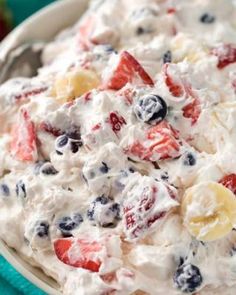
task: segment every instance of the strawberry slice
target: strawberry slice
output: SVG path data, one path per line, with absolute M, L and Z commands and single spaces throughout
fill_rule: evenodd
M 49 88 L 47 87 L 40 87 L 42 88 L 37 88 L 23 92 L 19 94 L 15 95 L 15 99 L 17 100 L 26 99 L 32 96 L 35 96 L 40 94 L 44 92 Z
M 197 122 L 199 117 L 201 113 L 201 110 L 199 101 L 196 99 L 194 99 L 193 102 L 192 102 L 187 105 L 182 109 L 183 111 L 183 115 L 186 119 L 187 118 L 191 119 L 192 126 L 193 125 Z
M 91 242 L 84 239 L 65 238 L 63 239 L 59 239 L 54 242 L 54 250 L 56 255 L 59 260 L 66 264 L 77 268 L 81 268 L 89 270 L 93 272 L 98 272 L 101 266 L 101 262 L 97 256 L 99 252 L 103 249 L 101 244 L 95 241 Z
M 143 68 L 139 62 L 129 53 L 127 51 L 123 51 L 120 56 L 120 58 L 118 64 L 112 74 L 112 75 L 105 84 L 105 88 L 111 89 L 118 90 L 122 88 L 129 82 L 135 82 L 133 81 L 143 84 L 153 86 L 154 84 L 153 80 L 152 79 L 149 75 Z
M 184 95 L 184 88 L 181 82 L 179 80 L 179 82 L 173 79 L 173 78 L 170 74 L 168 70 L 169 70 L 169 64 L 167 63 L 163 65 L 163 70 L 164 78 L 166 85 L 168 88 L 170 93 L 175 97 L 180 97 Z
M 185 86 L 185 91 L 187 95 L 187 96 L 192 98 L 192 102 L 188 104 L 182 109 L 184 118 L 188 118 L 191 119 L 192 126 L 193 125 L 197 122 L 201 113 L 201 109 L 200 102 L 198 95 L 193 90 L 190 84 L 186 82 L 185 81 L 184 88 Z
M 54 127 L 48 122 L 44 121 L 40 123 L 38 129 L 39 127 L 39 130 L 43 131 L 52 135 L 56 137 L 57 137 L 63 134 L 63 132 L 59 129 L 55 127 Z
M 79 28 L 78 35 L 78 44 L 80 49 L 86 51 L 88 51 L 93 43 L 91 39 L 90 38 L 91 35 L 95 25 L 95 18 L 91 16 L 89 17 L 87 17 L 82 23 Z
M 236 195 L 236 174 L 230 174 L 225 176 L 218 182 L 223 185 L 230 190 Z
M 126 122 L 124 118 L 116 112 L 111 112 L 109 116 L 109 123 L 111 124 L 112 128 L 112 129 L 115 133 L 119 132 L 124 124 L 126 124 Z
M 177 192 L 175 188 L 168 185 L 162 182 L 157 182 L 150 179 L 149 182 L 142 183 L 142 179 L 140 179 L 138 183 L 128 191 L 129 197 L 124 200 L 124 206 L 123 210 L 124 216 L 125 233 L 127 238 L 131 240 L 140 238 L 148 233 L 149 229 L 157 225 L 157 221 L 165 217 L 167 213 L 172 207 L 176 206 L 176 202 L 171 200 L 177 200 Z M 163 198 L 173 204 L 167 209 L 166 207 L 165 209 L 160 206 L 160 202 L 163 202 Z
M 180 154 L 180 144 L 178 131 L 173 128 L 167 121 L 162 121 L 162 122 L 148 129 L 146 135 L 146 140 L 142 143 L 139 141 L 135 141 L 128 149 L 128 153 L 137 157 L 143 160 L 152 161 L 162 160 L 170 158 L 177 158 Z
M 217 67 L 220 69 L 222 69 L 229 65 L 229 64 L 234 63 L 236 62 L 236 46 L 232 44 L 221 44 L 220 46 L 212 49 L 211 53 L 216 56 L 218 57 L 218 62 Z
M 11 153 L 17 160 L 22 161 L 36 161 L 37 159 L 36 133 L 35 126 L 33 122 L 32 122 L 28 113 L 26 110 L 22 109 L 22 110 L 20 114 L 20 118 L 19 123 L 13 126 L 11 134 L 12 137 L 10 145 L 10 149 Z

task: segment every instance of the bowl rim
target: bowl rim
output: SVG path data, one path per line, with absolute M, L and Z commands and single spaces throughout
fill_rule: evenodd
M 25 20 L 6 36 L 0 43 L 0 61 L 5 59 L 9 52 L 11 50 L 23 43 L 23 42 L 39 38 L 39 40 L 49 40 L 64 28 L 72 25 L 82 14 L 86 9 L 88 5 L 89 0 L 57 0 L 39 10 L 33 14 Z M 56 18 L 52 19 L 52 15 L 63 10 L 68 11 L 69 7 L 73 7 L 77 7 L 81 6 L 80 13 L 75 10 L 70 10 L 70 14 L 72 15 L 72 21 L 69 20 L 65 12 L 65 14 L 60 15 L 60 19 Z M 41 23 L 46 30 L 42 32 L 39 26 L 37 29 L 40 33 L 34 31 L 33 32 L 31 28 L 35 26 L 36 23 Z M 42 22 L 46 19 L 49 23 L 50 21 L 50 26 L 46 25 Z M 55 29 L 55 20 L 58 28 Z M 61 24 L 65 21 L 64 25 Z M 78 16 L 76 20 L 76 15 Z M 51 25 L 54 27 L 52 29 Z
M 40 32 L 36 34 L 36 38 L 42 37 L 42 40 L 49 40 L 61 30 L 71 25 L 77 21 L 85 11 L 88 4 L 87 0 L 59 0 L 52 3 L 43 8 L 28 18 L 12 31 L 0 44 L 0 62 L 4 60 L 10 51 L 16 47 L 34 38 L 34 30 L 31 29 L 45 20 L 50 22 L 53 15 L 61 16 L 59 19 L 55 18 L 54 26 L 45 32 L 46 34 L 44 38 L 43 34 L 43 30 L 37 27 Z M 7 245 L 1 237 L 0 239 L 0 253 L 19 273 L 36 286 L 48 294 L 53 295 L 61 295 L 60 286 L 40 269 L 33 266 L 24 259 L 12 248 Z M 77 7 L 80 9 L 71 9 Z M 68 15 L 64 12 L 69 12 Z M 61 10 L 63 13 L 59 14 Z

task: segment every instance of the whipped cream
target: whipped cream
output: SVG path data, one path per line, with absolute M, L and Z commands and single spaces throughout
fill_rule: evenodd
M 198 221 L 208 223 L 207 218 L 221 207 L 217 202 L 220 198 L 209 199 L 212 193 L 202 188 L 202 183 L 222 183 L 221 189 L 226 190 L 224 200 L 228 201 L 229 189 L 236 193 L 235 132 L 236 92 L 236 8 L 232 0 L 201 1 L 171 0 L 130 0 L 98 1 L 91 1 L 90 7 L 77 24 L 61 33 L 43 49 L 43 66 L 33 78 L 14 78 L 0 86 L 0 237 L 30 264 L 37 266 L 60 284 L 62 293 L 66 295 L 146 295 L 176 295 L 185 294 L 210 295 L 234 295 L 236 291 L 236 243 L 235 224 L 227 225 L 227 233 L 214 234 L 214 239 L 202 241 L 187 222 L 193 219 L 199 229 Z M 187 201 L 184 196 L 193 186 L 196 194 Z M 225 219 L 231 212 L 223 211 Z

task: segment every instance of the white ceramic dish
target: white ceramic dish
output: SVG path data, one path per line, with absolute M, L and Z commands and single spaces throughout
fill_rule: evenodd
M 62 0 L 48 6 L 32 16 L 13 31 L 0 45 L 0 60 L 5 58 L 10 49 L 15 47 L 25 42 L 35 40 L 42 40 L 46 41 L 51 39 L 61 30 L 75 23 L 87 8 L 88 0 Z M 28 264 L 12 249 L 10 249 L 0 238 L 0 254 L 17 270 L 25 277 L 34 284 L 50 295 L 60 295 L 61 293 L 56 282 L 47 276 L 39 269 Z

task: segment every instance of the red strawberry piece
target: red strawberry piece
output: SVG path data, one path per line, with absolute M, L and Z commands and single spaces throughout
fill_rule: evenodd
M 185 81 L 185 85 L 184 85 L 187 96 L 192 98 L 192 102 L 188 104 L 182 109 L 184 118 L 188 118 L 192 120 L 191 121 L 192 125 L 193 125 L 197 122 L 199 117 L 201 113 L 201 110 L 200 101 L 197 95 L 193 90 L 190 84 L 186 82 Z
M 229 64 L 234 63 L 236 62 L 236 45 L 230 44 L 223 44 L 218 47 L 212 49 L 211 53 L 216 56 L 218 57 L 218 62 L 217 67 L 220 69 L 222 69 L 229 65 Z
M 146 136 L 146 140 L 141 144 L 138 140 L 134 143 L 128 148 L 128 152 L 132 155 L 136 156 L 143 160 L 152 161 L 162 160 L 170 158 L 177 158 L 180 154 L 180 143 L 178 131 L 173 128 L 168 122 L 162 120 L 162 122 L 148 129 Z
M 196 123 L 197 122 L 201 112 L 200 103 L 197 99 L 194 99 L 193 102 L 192 102 L 187 105 L 182 109 L 183 111 L 183 116 L 186 118 L 192 119 L 191 120 L 192 125 Z
M 106 274 L 100 276 L 103 281 L 108 284 L 113 282 L 116 281 L 117 281 L 117 277 L 115 272 L 110 273 Z
M 230 190 L 235 194 L 236 194 L 236 174 L 230 174 L 225 176 L 218 182 L 223 185 Z
M 84 239 L 65 238 L 67 239 L 59 239 L 54 242 L 54 249 L 55 253 L 59 260 L 66 264 L 77 268 L 81 268 L 89 270 L 93 272 L 98 272 L 101 265 L 101 261 L 97 258 L 97 254 L 102 250 L 102 245 L 95 241 L 91 242 Z
M 124 88 L 120 90 L 118 94 L 120 97 L 124 98 L 126 104 L 128 105 L 132 105 L 133 101 L 134 93 L 135 95 L 135 90 L 131 88 Z
M 92 42 L 92 41 L 90 38 L 92 34 L 92 32 L 95 26 L 95 19 L 93 16 L 89 16 L 83 21 L 79 28 L 78 37 L 78 42 L 79 48 L 85 51 L 87 51 L 91 48 Z
M 145 148 L 139 141 L 135 141 L 128 149 L 128 150 L 124 152 L 127 152 L 132 155 L 133 155 L 143 160 L 145 160 L 150 161 L 151 159 L 152 153 L 147 149 L 149 148 Z
M 175 80 L 170 74 L 168 70 L 169 66 L 169 64 L 167 63 L 163 65 L 163 70 L 165 82 L 168 88 L 170 93 L 175 97 L 179 97 L 183 96 L 185 92 L 184 93 L 184 88 L 182 84 L 182 82 L 178 81 Z
M 147 138 L 152 142 L 149 146 L 149 150 L 152 154 L 152 156 L 155 156 L 155 154 L 159 155 L 159 159 L 163 159 L 174 158 L 178 157 L 180 154 L 180 147 L 179 136 L 178 131 L 173 128 L 168 122 L 164 121 L 161 122 L 161 123 L 157 125 L 150 128 L 147 133 Z
M 43 131 L 47 133 L 49 133 L 56 137 L 57 137 L 63 134 L 63 132 L 59 129 L 54 127 L 48 122 L 41 122 L 39 126 L 39 130 Z
M 164 210 L 162 211 L 159 206 L 159 198 L 176 198 L 176 191 L 172 188 L 161 182 L 155 182 L 155 184 L 153 180 L 153 185 L 150 184 L 143 187 L 139 195 L 138 191 L 139 191 L 136 187 L 130 192 L 131 196 L 124 201 L 124 220 L 126 231 L 126 235 L 130 240 L 135 239 L 143 237 L 150 228 L 155 225 L 155 223 L 166 215 L 167 211 Z M 171 194 L 168 192 L 171 191 Z
M 109 116 L 109 123 L 111 124 L 112 128 L 112 130 L 116 133 L 120 131 L 122 126 L 122 125 L 126 124 L 126 122 L 124 118 L 117 113 L 115 112 L 111 112 Z
M 147 138 L 150 139 L 154 139 L 158 133 L 163 134 L 169 134 L 175 138 L 175 139 L 179 139 L 179 132 L 170 125 L 167 121 L 164 120 L 158 124 L 154 126 L 149 129 L 148 128 Z
M 94 131 L 99 130 L 101 127 L 101 123 L 97 123 L 99 124 L 94 125 L 91 130 Z
M 38 88 L 26 91 L 21 93 L 22 94 L 15 95 L 15 99 L 18 100 L 22 99 L 26 99 L 31 96 L 35 96 L 46 91 L 49 88 L 47 87 L 40 87 L 42 88 Z
M 35 126 L 33 122 L 31 120 L 29 115 L 27 111 L 23 109 L 20 114 L 20 118 L 19 123 L 13 126 L 11 134 L 12 137 L 10 145 L 10 149 L 11 153 L 17 160 L 22 161 L 36 161 L 37 159 L 36 133 Z
M 114 90 L 118 90 L 125 86 L 128 82 L 132 83 L 133 81 L 137 82 L 137 78 L 141 84 L 153 86 L 154 84 L 153 80 L 152 79 L 149 75 L 143 68 L 139 62 L 129 53 L 127 51 L 123 51 L 120 56 L 119 62 L 112 75 L 106 83 L 105 88 L 114 89 Z
M 176 12 L 176 8 L 172 7 L 170 7 L 167 9 L 167 13 L 170 14 L 175 14 Z

